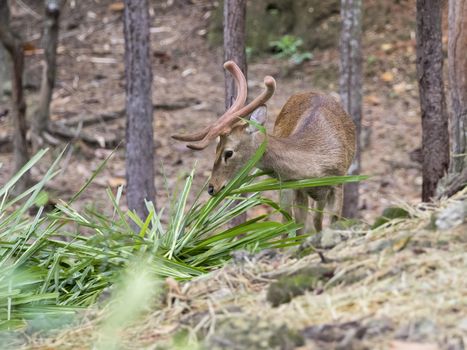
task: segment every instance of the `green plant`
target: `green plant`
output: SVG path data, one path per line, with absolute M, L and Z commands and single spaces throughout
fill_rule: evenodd
M 276 56 L 283 59 L 287 59 L 296 65 L 300 64 L 306 60 L 310 60 L 314 56 L 309 52 L 300 52 L 299 47 L 303 45 L 303 40 L 294 36 L 290 35 L 283 35 L 279 40 L 271 41 L 270 45 L 276 53 Z
M 187 177 L 179 194 L 173 196 L 170 207 L 158 212 L 151 203 L 146 203 L 150 214 L 144 221 L 134 213 L 121 211 L 119 202 L 122 196 L 122 187 L 114 194 L 108 189 L 108 199 L 113 205 L 113 214 L 109 215 L 92 208 L 78 211 L 72 204 L 93 180 L 104 166 L 106 162 L 101 165 L 75 196 L 68 201 L 60 201 L 51 213 L 45 213 L 41 206 L 33 218 L 27 214 L 32 206 L 40 202 L 37 197 L 43 192 L 45 183 L 59 173 L 57 159 L 40 182 L 17 197 L 10 199 L 9 194 L 18 179 L 44 155 L 45 151 L 40 152 L 12 179 L 0 189 L 0 330 L 10 330 L 36 324 L 42 329 L 45 323 L 53 327 L 52 319 L 63 323 L 63 317 L 70 317 L 78 310 L 94 304 L 104 290 L 114 284 L 123 269 L 138 257 L 144 255 L 148 269 L 159 278 L 172 277 L 179 280 L 186 280 L 206 273 L 226 263 L 234 250 L 244 249 L 254 253 L 266 248 L 282 248 L 299 244 L 306 236 L 295 237 L 294 232 L 300 227 L 273 201 L 262 196 L 261 191 L 273 189 L 320 186 L 360 180 L 364 177 L 353 177 L 314 179 L 282 183 L 272 179 L 258 181 L 259 172 L 249 174 L 266 149 L 264 143 L 252 158 L 234 179 L 216 196 L 205 202 L 200 201 L 200 192 L 195 194 L 193 204 L 188 205 L 194 175 L 194 171 Z M 234 228 L 225 228 L 225 224 L 237 216 L 258 205 L 264 205 L 270 208 L 271 214 L 254 218 Z M 270 217 L 274 213 L 279 213 L 287 219 L 285 223 L 275 221 Z M 135 223 L 138 228 L 135 232 L 129 220 Z M 239 193 L 248 193 L 245 198 Z

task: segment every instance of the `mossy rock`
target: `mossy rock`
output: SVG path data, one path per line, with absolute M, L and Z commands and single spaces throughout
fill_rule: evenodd
M 321 287 L 334 275 L 334 268 L 325 266 L 316 266 L 302 269 L 292 274 L 283 276 L 269 286 L 267 296 L 267 300 L 275 307 L 291 301 L 295 297 L 303 294 L 307 291 L 311 291 Z
M 249 0 L 247 4 L 247 18 L 246 22 L 247 38 L 247 45 L 254 54 L 271 52 L 270 41 L 278 40 L 285 35 L 290 35 L 303 39 L 303 46 L 299 48 L 304 51 L 337 46 L 340 30 L 340 18 L 339 14 L 340 0 L 330 0 L 325 2 L 316 0 Z M 220 2 L 212 17 L 208 37 L 209 42 L 214 46 L 222 46 L 223 36 L 223 1 Z
M 402 208 L 398 207 L 389 207 L 385 209 L 380 217 L 377 217 L 373 225 L 372 224 L 372 229 L 374 229 L 394 219 L 403 218 L 409 218 L 410 216 L 409 212 L 406 210 Z

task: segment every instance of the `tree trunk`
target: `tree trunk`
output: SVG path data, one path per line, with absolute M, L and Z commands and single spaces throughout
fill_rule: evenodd
M 245 26 L 246 16 L 246 0 L 224 0 L 224 28 L 223 32 L 224 38 L 224 61 L 233 60 L 239 67 L 247 78 L 247 68 L 245 44 L 246 36 Z M 233 78 L 230 73 L 224 71 L 225 81 L 225 108 L 228 109 L 234 101 L 236 96 L 235 83 Z M 230 223 L 230 226 L 236 226 L 246 221 L 247 217 L 246 212 L 234 218 Z
M 127 202 L 130 210 L 134 210 L 144 220 L 148 213 L 145 204 L 145 200 L 155 202 L 154 168 L 153 115 L 152 95 L 151 91 L 152 75 L 150 55 L 149 12 L 147 0 L 125 0 L 124 19 L 125 54 L 126 94 L 126 109 L 127 113 L 126 132 L 126 168 L 127 190 Z
M 247 74 L 247 67 L 245 45 L 246 34 L 245 30 L 246 0 L 225 0 L 224 5 L 224 61 L 232 60 L 240 67 L 246 78 Z M 230 107 L 235 99 L 236 93 L 234 80 L 229 72 L 225 72 L 225 106 L 227 110 Z
M 47 129 L 49 120 L 50 106 L 56 75 L 56 53 L 58 42 L 60 7 L 59 0 L 46 0 L 45 13 L 45 21 L 43 37 L 44 56 L 43 71 L 40 94 L 39 105 L 37 112 L 32 121 L 32 140 L 34 152 L 43 145 L 42 133 Z
M 452 114 L 451 119 L 452 144 L 451 173 L 461 173 L 467 166 L 467 56 L 466 52 L 467 48 L 467 0 L 449 0 L 449 27 L 448 50 L 448 65 L 450 84 L 450 98 Z
M 9 90 L 8 86 L 10 82 L 11 78 L 11 63 L 10 58 L 8 53 L 2 44 L 0 44 L 0 103 L 2 103 L 7 91 Z
M 362 0 L 341 0 L 341 9 L 342 27 L 340 47 L 340 94 L 343 107 L 353 119 L 356 126 L 356 154 L 349 170 L 349 174 L 356 175 L 360 173 L 361 147 L 360 142 L 361 126 L 362 104 L 362 61 L 361 44 L 362 22 Z M 358 215 L 359 187 L 359 183 L 350 183 L 344 185 L 344 198 L 343 217 L 355 217 Z
M 23 87 L 24 54 L 21 40 L 14 34 L 10 27 L 10 14 L 7 0 L 0 0 L 0 40 L 9 54 L 13 64 L 12 75 L 12 111 L 11 115 L 13 123 L 14 132 L 13 141 L 14 165 L 13 174 L 17 173 L 29 160 L 26 137 L 27 128 L 26 117 L 26 105 L 24 100 Z M 29 175 L 27 172 L 16 185 L 15 192 L 20 193 L 25 190 L 29 182 Z
M 417 72 L 419 84 L 419 89 L 422 123 L 422 142 L 423 172 L 422 201 L 430 201 L 434 196 L 438 182 L 444 175 L 448 168 L 449 162 L 449 148 L 448 121 L 445 103 L 443 79 L 442 77 L 443 61 L 441 23 L 442 17 L 441 0 L 417 0 L 416 4 L 417 10 L 417 28 L 416 32 L 417 42 Z

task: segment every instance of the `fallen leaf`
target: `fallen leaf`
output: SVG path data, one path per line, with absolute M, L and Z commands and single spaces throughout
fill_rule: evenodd
M 383 81 L 388 82 L 392 82 L 394 79 L 394 74 L 392 72 L 388 71 L 380 75 L 380 77 Z
M 393 87 L 394 92 L 399 93 L 400 93 L 412 90 L 414 87 L 412 84 L 408 84 L 404 82 L 400 82 L 402 83 L 395 84 Z
M 381 49 L 386 52 L 390 51 L 393 47 L 394 46 L 390 43 L 385 43 L 381 45 Z
M 394 251 L 398 251 L 402 250 L 406 247 L 409 242 L 411 238 L 412 237 L 409 236 L 402 238 L 393 243 L 393 249 Z
M 112 177 L 108 179 L 108 185 L 112 188 L 116 188 L 120 186 L 124 186 L 126 183 L 126 182 L 125 178 L 119 177 Z
M 124 3 L 122 2 L 116 2 L 109 5 L 109 9 L 112 11 L 119 12 L 124 10 Z
M 364 98 L 367 103 L 368 103 L 375 106 L 381 104 L 381 100 L 376 96 L 374 95 L 368 95 Z

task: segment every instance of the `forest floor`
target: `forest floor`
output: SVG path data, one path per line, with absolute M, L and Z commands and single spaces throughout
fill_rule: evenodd
M 420 117 L 415 69 L 414 1 L 407 1 L 389 5 L 383 1 L 371 1 L 366 5 L 369 19 L 363 37 L 364 63 L 363 136 L 362 173 L 372 177 L 361 184 L 361 198 L 360 211 L 362 219 L 369 222 L 390 204 L 400 202 L 415 203 L 419 201 L 421 186 L 421 169 L 417 150 L 421 143 Z M 151 37 L 154 79 L 153 86 L 156 178 L 157 192 L 157 206 L 161 209 L 167 202 L 167 188 L 173 191 L 176 182 L 197 165 L 196 187 L 201 188 L 209 175 L 214 151 L 214 144 L 202 152 L 194 152 L 169 137 L 172 133 L 199 129 L 223 113 L 223 90 L 222 49 L 210 47 L 206 38 L 211 16 L 216 6 L 214 1 L 169 1 L 156 3 L 152 15 Z M 51 108 L 53 121 L 79 120 L 91 117 L 100 122 L 89 126 L 83 125 L 81 132 L 92 136 L 98 143 L 91 145 L 78 139 L 72 142 L 65 158 L 63 172 L 49 184 L 52 199 L 70 197 L 110 153 L 112 148 L 124 140 L 124 44 L 122 32 L 122 12 L 118 1 L 103 0 L 88 2 L 70 2 L 63 13 L 58 54 L 58 77 Z M 291 94 L 313 89 L 336 93 L 338 89 L 338 50 L 334 48 L 313 52 L 313 59 L 294 69 L 285 61 L 271 56 L 253 57 L 249 63 L 248 71 L 250 98 L 259 93 L 264 75 L 273 75 L 277 81 L 277 92 L 269 103 L 269 130 L 282 106 Z M 38 3 L 31 2 L 28 8 L 15 5 L 12 12 L 15 28 L 21 28 L 21 33 L 27 44 L 26 81 L 27 85 L 28 115 L 32 116 L 37 105 L 41 73 L 40 24 Z M 125 182 L 124 148 L 121 143 L 108 165 L 76 205 L 92 204 L 106 209 L 105 189 L 109 187 L 115 189 Z M 12 156 L 10 147 L 3 145 L 0 149 L 0 183 L 4 183 L 10 174 Z M 33 179 L 38 180 L 60 150 L 56 149 L 49 154 L 49 160 L 33 170 Z M 1 133 L 9 133 L 8 118 L 0 121 Z M 120 117 L 104 122 L 104 117 L 109 114 Z M 79 134 L 79 122 L 69 128 Z M 0 108 L 9 107 L 5 101 Z
M 350 230 L 326 230 L 313 237 L 313 245 L 323 253 L 324 259 L 315 254 L 300 256 L 300 250 L 279 251 L 265 251 L 255 255 L 242 251 L 236 252 L 233 261 L 220 269 L 186 283 L 179 284 L 173 280 L 166 280 L 162 298 L 155 298 L 154 305 L 147 305 L 145 315 L 132 324 L 131 311 L 122 311 L 126 317 L 112 323 L 115 327 L 109 334 L 104 326 L 114 317 L 112 311 L 93 309 L 84 313 L 74 327 L 45 336 L 39 332 L 28 332 L 26 349 L 46 350 L 59 349 L 108 349 L 104 339 L 116 342 L 121 349 L 151 349 L 280 350 L 327 350 L 331 349 L 356 350 L 464 350 L 467 339 L 467 221 L 459 220 L 459 213 L 467 214 L 467 189 L 450 199 L 430 205 L 405 206 L 410 218 L 397 219 L 375 229 L 354 227 Z M 118 315 L 122 313 L 116 301 L 113 312 Z M 128 300 L 124 305 L 133 304 Z

